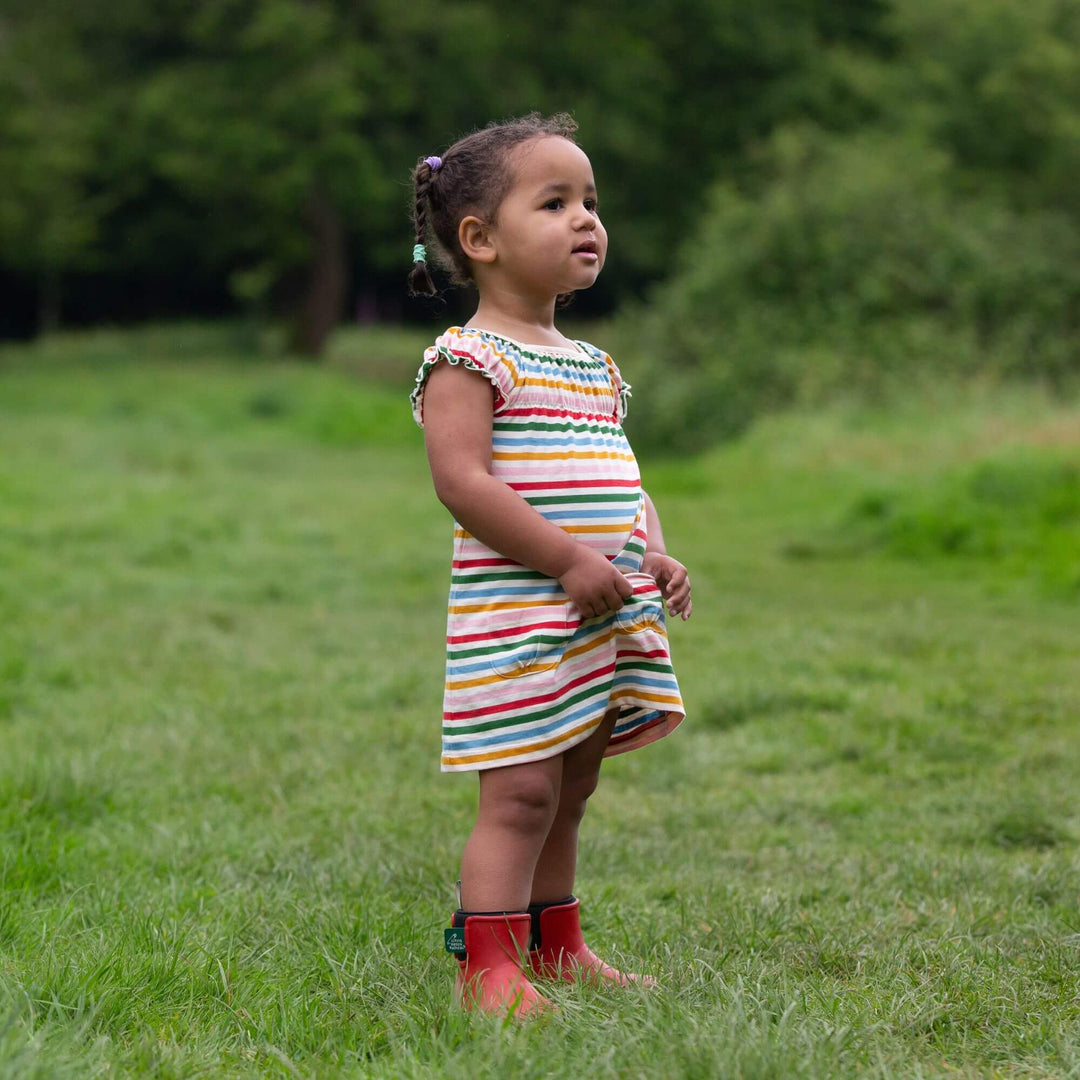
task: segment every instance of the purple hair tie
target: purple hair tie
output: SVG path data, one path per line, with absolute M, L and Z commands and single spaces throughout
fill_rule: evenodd
M 424 159 L 426 164 L 428 164 L 432 172 L 438 171 L 441 167 L 443 162 L 441 158 L 437 156 L 429 156 Z

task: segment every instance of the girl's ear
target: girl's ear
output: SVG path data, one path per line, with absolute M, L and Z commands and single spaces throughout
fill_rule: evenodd
M 491 227 L 476 216 L 466 216 L 460 223 L 458 229 L 459 242 L 466 257 L 475 262 L 490 263 L 494 261 L 496 254 Z

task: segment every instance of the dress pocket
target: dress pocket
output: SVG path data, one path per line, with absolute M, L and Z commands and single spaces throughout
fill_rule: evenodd
M 554 618 L 539 621 L 535 626 L 523 631 L 523 636 L 511 635 L 511 640 L 490 657 L 490 665 L 494 674 L 507 679 L 527 677 L 555 670 L 562 661 L 568 644 L 579 624 L 577 617 L 570 614 L 568 604 Z

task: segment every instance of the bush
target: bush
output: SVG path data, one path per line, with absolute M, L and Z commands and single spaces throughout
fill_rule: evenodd
M 760 411 L 793 401 L 817 401 L 839 390 L 875 391 L 918 374 L 989 372 L 999 376 L 1031 376 L 1057 381 L 1080 370 L 1080 230 L 1066 214 L 1043 209 L 1016 210 L 992 190 L 969 193 L 948 154 L 916 137 L 878 131 L 838 136 L 806 128 L 781 131 L 769 149 L 766 181 L 755 197 L 726 182 L 716 186 L 698 233 L 682 253 L 674 277 L 656 292 L 649 307 L 626 315 L 618 332 L 637 363 L 639 391 L 630 419 L 637 442 L 684 451 L 739 433 Z

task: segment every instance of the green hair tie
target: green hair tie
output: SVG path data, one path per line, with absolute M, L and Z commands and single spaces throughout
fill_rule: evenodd
M 426 247 L 422 244 L 415 244 L 413 251 L 413 257 L 414 263 L 426 263 Z

